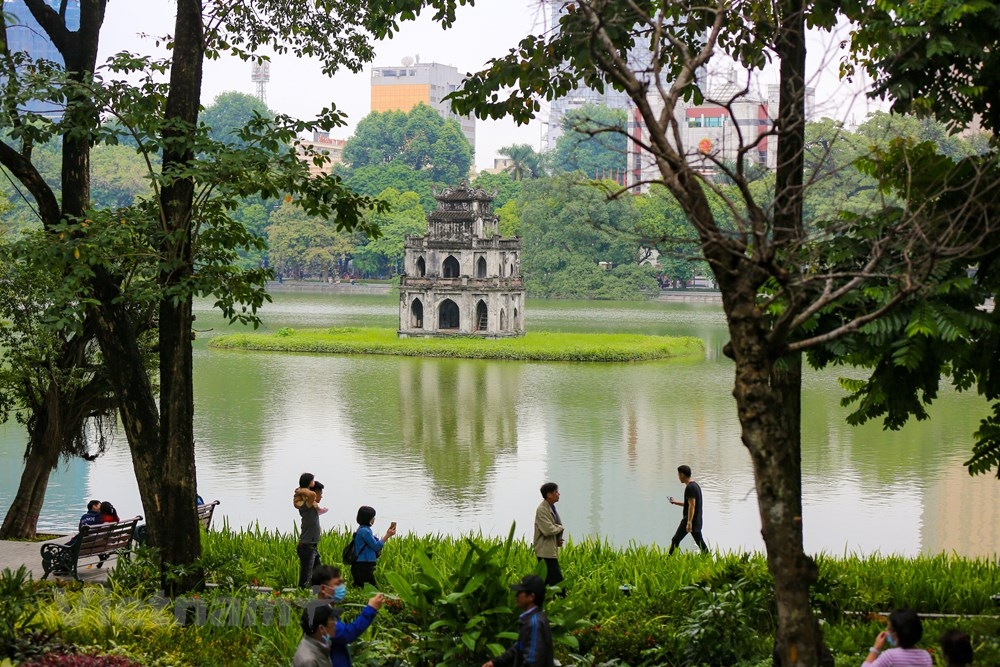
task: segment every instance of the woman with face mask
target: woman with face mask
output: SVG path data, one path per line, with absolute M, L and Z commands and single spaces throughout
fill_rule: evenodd
M 336 619 L 336 630 L 333 634 L 330 644 L 329 658 L 331 667 L 351 667 L 351 659 L 348 645 L 360 637 L 373 621 L 384 600 L 384 596 L 380 593 L 370 599 L 357 618 L 349 624 Z M 320 601 L 325 601 L 331 605 L 343 600 L 347 593 L 347 588 L 343 581 L 340 569 L 332 566 L 321 566 L 314 570 L 312 583 Z
M 863 665 L 865 667 L 932 667 L 933 663 L 931 656 L 926 650 L 914 647 L 922 637 L 922 624 L 918 615 L 911 609 L 905 608 L 893 611 L 889 616 L 887 629 L 878 634 Z

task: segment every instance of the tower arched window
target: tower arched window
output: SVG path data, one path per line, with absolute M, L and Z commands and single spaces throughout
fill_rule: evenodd
M 486 331 L 488 327 L 488 312 L 486 304 L 483 300 L 479 300 L 476 307 L 475 324 L 475 331 Z
M 445 299 L 439 306 L 439 322 L 438 329 L 456 329 L 460 328 L 460 313 L 458 305 L 450 299 Z
M 411 305 L 410 313 L 411 327 L 414 328 L 423 328 L 423 319 L 424 315 L 423 310 L 423 305 L 419 298 L 415 298 Z
M 442 271 L 442 278 L 456 278 L 460 277 L 460 265 L 457 259 L 453 256 L 449 255 L 443 262 Z

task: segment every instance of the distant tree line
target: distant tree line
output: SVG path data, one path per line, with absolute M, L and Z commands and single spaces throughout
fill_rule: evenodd
M 692 229 L 678 203 L 660 186 L 641 196 L 607 197 L 619 187 L 612 175 L 625 173 L 625 112 L 589 104 L 564 115 L 562 132 L 553 151 L 544 154 L 523 143 L 500 149 L 508 164 L 500 173 L 481 172 L 470 184 L 498 193 L 492 205 L 499 217 L 501 235 L 523 237 L 522 271 L 529 296 L 539 298 L 637 299 L 656 292 L 662 285 L 683 285 L 710 272 L 699 254 Z M 334 169 L 350 189 L 388 202 L 389 212 L 367 212 L 369 221 L 378 225 L 383 235 L 373 240 L 361 231 L 337 231 L 334 221 L 312 217 L 290 200 L 247 197 L 232 217 L 268 242 L 265 250 L 242 252 L 243 266 L 267 266 L 285 278 L 326 280 L 346 276 L 388 279 L 401 273 L 405 237 L 426 234 L 426 214 L 434 209 L 433 188 L 457 185 L 472 167 L 472 150 L 456 121 L 446 120 L 425 104 L 410 111 L 373 113 L 363 119 L 343 149 L 344 161 Z M 873 178 L 852 166 L 857 158 L 898 136 L 936 143 L 943 154 L 955 159 L 987 150 L 986 135 L 954 136 L 935 120 L 876 113 L 852 132 L 828 118 L 808 125 L 808 165 L 816 182 L 806 197 L 806 219 L 823 219 L 833 208 L 863 211 L 882 197 Z M 127 146 L 97 146 L 92 159 L 93 202 L 101 206 L 127 206 L 148 195 L 149 182 L 134 150 Z M 252 95 L 230 92 L 219 95 L 201 116 L 215 140 L 241 146 L 240 129 L 256 116 L 268 117 L 273 114 Z M 8 231 L 31 224 L 32 208 L 8 186 L 0 186 L 0 217 Z M 56 142 L 35 149 L 43 176 L 56 183 L 61 152 Z M 752 185 L 764 192 L 774 189 L 773 174 L 761 169 Z M 724 197 L 710 192 L 710 200 L 724 219 Z M 720 177 L 717 184 L 721 194 L 733 186 Z

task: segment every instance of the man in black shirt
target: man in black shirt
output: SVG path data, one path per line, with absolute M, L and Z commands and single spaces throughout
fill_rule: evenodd
M 685 485 L 684 498 L 683 502 L 678 502 L 672 496 L 668 499 L 671 504 L 683 507 L 683 515 L 677 530 L 672 538 L 669 554 L 673 553 L 686 534 L 690 533 L 703 553 L 708 553 L 708 548 L 702 536 L 702 521 L 703 513 L 702 492 L 699 484 L 691 479 L 691 468 L 685 464 L 677 467 L 679 480 Z

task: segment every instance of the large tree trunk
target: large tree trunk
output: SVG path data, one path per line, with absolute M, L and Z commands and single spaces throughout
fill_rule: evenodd
M 757 337 L 751 346 L 737 342 L 735 394 L 745 443 L 753 462 L 760 515 L 769 568 L 774 580 L 778 619 L 777 650 L 785 667 L 818 666 L 822 652 L 822 636 L 809 604 L 809 590 L 818 577 L 817 565 L 804 553 L 801 496 L 801 355 L 778 356 L 787 341 L 788 331 L 762 328 L 760 311 L 751 307 L 743 312 L 749 318 L 730 317 L 730 330 L 734 341 L 746 340 L 745 336 Z M 805 20 L 802 0 L 783 0 L 779 5 L 779 25 L 775 48 L 780 59 L 780 95 L 777 119 L 778 135 L 773 243 L 779 249 L 795 246 L 803 238 L 803 183 L 805 112 Z M 800 309 L 795 289 L 786 291 L 790 312 Z M 757 288 L 756 284 L 744 292 L 749 307 Z
M 809 603 L 809 589 L 819 576 L 816 564 L 804 553 L 801 494 L 801 452 L 800 421 L 801 359 L 796 357 L 782 359 L 779 364 L 770 364 L 764 359 L 738 361 L 735 392 L 742 428 L 742 439 L 750 454 L 754 469 L 758 504 L 769 569 L 774 579 L 778 621 L 777 642 L 784 666 L 818 666 L 821 653 L 821 635 Z
M 160 250 L 165 261 L 158 278 L 162 295 L 159 308 L 160 348 L 160 433 L 162 505 L 158 507 L 161 534 L 157 541 L 165 565 L 190 565 L 201 555 L 200 534 L 195 507 L 196 487 L 195 450 L 193 430 L 193 368 L 192 355 L 193 333 L 192 297 L 188 286 L 193 268 L 192 238 L 194 183 L 190 177 L 178 178 L 171 171 L 184 169 L 194 158 L 193 143 L 189 140 L 198 120 L 204 53 L 202 5 L 201 0 L 178 0 L 169 91 L 166 108 L 168 127 L 163 155 L 163 169 L 170 179 L 162 191 L 164 234 Z M 175 589 L 182 591 L 198 584 L 200 573 L 191 571 L 189 576 L 175 585 Z
M 17 492 L 0 528 L 0 539 L 34 539 L 37 533 L 37 523 L 44 501 L 50 475 L 57 465 L 62 451 L 62 437 L 52 426 L 50 416 L 57 420 L 59 416 L 48 413 L 44 408 L 34 414 L 38 425 L 29 431 L 29 441 L 23 470 Z

